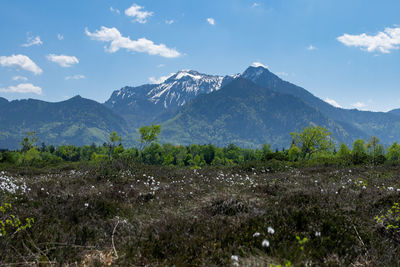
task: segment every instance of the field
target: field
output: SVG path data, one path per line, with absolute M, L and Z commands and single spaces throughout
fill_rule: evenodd
M 67 164 L 39 169 L 31 168 L 7 168 L 0 173 L 0 204 L 10 203 L 12 207 L 0 213 L 3 219 L 16 215 L 23 221 L 27 218 L 34 218 L 31 227 L 17 232 L 10 226 L 6 227 L 7 232 L 0 239 L 0 259 L 2 265 L 18 266 L 39 264 L 101 266 L 107 265 L 138 266 L 355 266 L 400 266 L 400 232 L 398 228 L 400 209 L 395 209 L 395 203 L 400 203 L 400 165 L 341 167 L 318 166 L 310 167 L 297 167 L 271 162 L 264 164 L 249 164 L 233 167 L 204 167 L 200 169 L 185 167 L 167 167 L 128 163 L 116 160 L 97 164 Z

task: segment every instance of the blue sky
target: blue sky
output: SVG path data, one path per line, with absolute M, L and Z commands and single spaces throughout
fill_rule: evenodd
M 113 91 L 127 85 L 134 86 L 150 82 L 182 69 L 193 69 L 203 73 L 224 75 L 242 72 L 254 62 L 261 62 L 282 78 L 305 88 L 317 96 L 347 108 L 355 108 L 378 111 L 384 111 L 400 107 L 400 9 L 400 0 L 369 1 L 363 0 L 258 0 L 204 0 L 200 1 L 184 0 L 84 0 L 39 0 L 1 0 L 0 8 L 0 96 L 9 99 L 35 98 L 53 102 L 67 99 L 77 94 L 101 102 L 106 101 Z

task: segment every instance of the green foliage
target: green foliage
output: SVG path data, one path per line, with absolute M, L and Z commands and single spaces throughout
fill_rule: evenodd
M 347 144 L 341 143 L 339 150 L 337 153 L 337 156 L 342 158 L 347 159 L 351 156 L 351 152 L 349 148 L 345 145 Z
M 400 159 L 400 144 L 399 144 L 396 142 L 395 142 L 388 148 L 387 157 L 388 159 L 392 161 L 399 161 Z
M 31 227 L 34 222 L 34 218 L 26 218 L 25 220 L 25 224 L 20 220 L 18 216 L 9 213 L 8 210 L 12 208 L 10 203 L 5 203 L 2 205 L 0 205 L 0 240 L 6 236 L 7 232 L 11 231 L 16 232 L 23 231 Z
M 289 160 L 292 161 L 296 161 L 300 159 L 301 157 L 302 152 L 300 148 L 295 145 L 293 145 L 290 149 L 288 153 L 289 153 Z
M 123 148 L 121 144 L 117 152 L 115 151 L 115 147 L 117 142 L 121 142 L 122 141 L 122 137 L 118 136 L 118 135 L 115 130 L 110 134 L 109 138 L 109 142 L 108 144 L 109 150 L 108 155 L 110 160 L 114 153 L 121 153 L 123 150 Z
M 160 134 L 161 130 L 161 125 L 155 125 L 154 123 L 150 126 L 143 126 L 139 128 L 140 138 L 140 140 L 139 140 L 143 147 L 145 147 L 152 143 L 152 142 L 156 142 L 158 139 L 158 135 Z
M 290 133 L 291 136 L 295 145 L 301 148 L 303 158 L 310 158 L 312 154 L 319 152 L 324 152 L 329 151 L 334 148 L 334 144 L 332 140 L 331 133 L 327 131 L 327 129 L 323 127 L 317 126 L 311 126 L 311 125 L 304 128 L 302 132 L 299 133 L 295 132 Z
M 304 237 L 304 238 L 299 237 L 301 236 L 296 236 L 296 240 L 298 241 L 299 249 L 302 251 L 304 251 L 304 247 L 305 243 L 307 243 L 309 241 L 308 238 Z
M 353 146 L 353 151 L 352 149 L 353 154 L 366 154 L 367 150 L 366 151 L 366 146 L 364 140 L 358 139 L 354 141 Z
M 80 148 L 77 147 L 72 145 L 63 145 L 65 146 L 60 146 L 56 149 L 55 154 L 63 159 L 67 161 L 79 161 L 80 159 Z
M 38 140 L 38 137 L 37 137 L 35 132 L 33 131 L 28 131 L 27 134 L 27 136 L 23 138 L 23 139 L 21 142 L 21 146 L 22 146 L 21 150 L 22 152 L 26 152 L 31 149 L 35 147 Z
M 382 156 L 385 154 L 385 150 L 383 146 L 384 145 L 379 144 L 380 140 L 377 137 L 373 136 L 370 141 L 366 144 L 366 149 L 367 147 L 368 154 L 375 158 L 381 156 Z
M 376 216 L 375 218 L 376 222 L 383 226 L 391 235 L 391 236 L 399 241 L 400 241 L 400 202 L 394 202 L 390 209 L 387 210 L 386 214 L 380 216 Z

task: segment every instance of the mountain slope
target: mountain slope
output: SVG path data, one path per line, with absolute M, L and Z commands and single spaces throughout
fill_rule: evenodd
M 84 145 L 94 143 L 102 143 L 107 140 L 110 132 L 114 130 L 123 135 L 126 131 L 126 124 L 123 119 L 101 104 L 91 100 L 76 96 L 66 101 L 54 103 L 30 99 L 26 100 L 4 101 L 0 101 L 0 148 L 7 148 L 14 149 L 19 147 L 19 143 L 26 134 L 27 131 L 36 131 L 40 141 L 44 141 L 48 144 L 58 145 L 65 144 Z
M 232 142 L 241 146 L 254 147 L 264 143 L 270 143 L 277 147 L 288 147 L 291 141 L 290 132 L 300 130 L 305 126 L 312 124 L 324 126 L 331 130 L 336 138 L 347 143 L 356 138 L 365 137 L 361 131 L 350 133 L 346 125 L 341 125 L 330 119 L 314 108 L 308 105 L 298 98 L 291 95 L 281 93 L 261 87 L 246 79 L 238 78 L 218 91 L 212 93 L 199 96 L 180 110 L 175 117 L 163 123 L 163 131 L 162 135 L 163 141 L 182 144 L 199 143 L 210 143 L 222 146 Z
M 149 124 L 156 120 L 157 117 L 163 114 L 166 116 L 165 112 L 170 111 L 166 114 L 172 114 L 171 112 L 186 104 L 199 95 L 209 93 L 218 90 L 226 84 L 234 79 L 230 76 L 222 76 L 202 74 L 198 72 L 189 70 L 180 71 L 172 75 L 162 83 L 158 84 L 145 85 L 137 87 L 125 87 L 119 90 L 113 92 L 109 100 L 105 101 L 105 105 L 125 118 L 131 128 L 136 128 L 145 124 Z
M 374 136 L 378 136 L 383 143 L 389 144 L 400 139 L 400 117 L 395 116 L 395 114 L 380 112 L 361 111 L 353 109 L 351 110 L 334 107 L 304 89 L 289 82 L 283 80 L 265 68 L 261 67 L 250 67 L 240 76 L 243 78 L 249 79 L 258 85 L 266 88 L 298 97 L 311 106 L 317 109 L 330 118 L 342 124 L 347 124 L 348 126 L 363 132 L 369 137 Z

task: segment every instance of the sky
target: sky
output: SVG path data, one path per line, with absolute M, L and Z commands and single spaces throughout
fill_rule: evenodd
M 125 86 L 134 86 L 157 82 L 163 77 L 183 69 L 190 69 L 209 74 L 229 75 L 243 72 L 247 67 L 258 61 L 283 79 L 302 87 L 331 104 L 345 108 L 356 108 L 361 110 L 386 111 L 400 107 L 400 5 L 399 0 L 285 0 L 201 0 L 84 0 L 0 0 L 0 96 L 9 100 L 31 98 L 54 102 L 61 101 L 77 95 L 104 103 L 113 91 Z

